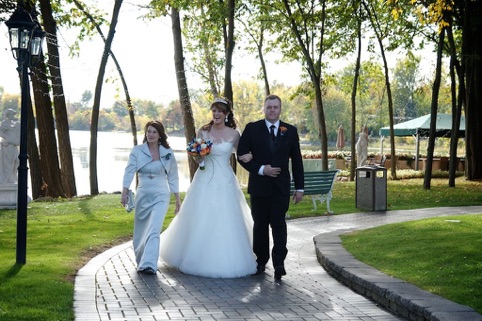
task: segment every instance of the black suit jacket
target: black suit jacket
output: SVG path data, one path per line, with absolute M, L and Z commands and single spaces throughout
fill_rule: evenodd
M 250 162 L 246 163 L 239 161 L 240 165 L 244 167 L 249 173 L 248 193 L 258 196 L 269 196 L 276 192 L 280 192 L 285 195 L 290 195 L 290 183 L 291 179 L 289 169 L 289 159 L 291 158 L 293 180 L 295 184 L 296 189 L 304 189 L 303 166 L 299 142 L 299 138 L 296 127 L 286 123 L 280 122 L 276 139 L 274 143 L 272 141 L 264 119 L 259 121 L 248 124 L 243 132 L 238 145 L 237 155 L 242 155 L 251 152 L 254 157 Z M 276 178 L 259 175 L 258 172 L 261 166 L 268 164 L 273 167 L 281 167 L 281 173 Z

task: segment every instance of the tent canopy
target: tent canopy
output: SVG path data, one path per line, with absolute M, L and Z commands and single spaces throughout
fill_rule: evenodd
M 394 136 L 414 136 L 425 137 L 429 137 L 431 115 L 429 114 L 405 122 L 394 125 Z M 450 137 L 450 133 L 452 128 L 452 114 L 437 114 L 436 129 L 436 137 Z M 459 137 L 465 137 L 465 118 L 462 114 L 459 129 Z M 390 126 L 380 128 L 379 133 L 380 136 L 390 136 Z

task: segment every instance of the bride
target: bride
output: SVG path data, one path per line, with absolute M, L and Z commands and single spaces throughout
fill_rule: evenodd
M 163 233 L 161 240 L 160 258 L 168 265 L 174 267 L 187 274 L 216 278 L 231 278 L 247 276 L 256 273 L 256 263 L 252 248 L 252 230 L 253 224 L 250 209 L 230 164 L 231 155 L 236 150 L 240 135 L 236 127 L 230 101 L 223 98 L 216 98 L 211 106 L 213 120 L 198 131 L 198 137 L 213 142 L 213 146 L 210 154 L 204 158 L 205 169 L 196 171 L 180 210 L 169 226 Z M 250 153 L 239 158 L 246 162 L 250 161 L 252 157 Z

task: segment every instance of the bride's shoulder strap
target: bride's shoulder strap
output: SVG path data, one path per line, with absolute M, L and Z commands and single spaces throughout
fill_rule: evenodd
M 227 137 L 226 141 L 235 142 L 236 144 L 239 140 L 240 136 L 240 132 L 236 129 L 230 128 L 229 133 L 229 137 Z

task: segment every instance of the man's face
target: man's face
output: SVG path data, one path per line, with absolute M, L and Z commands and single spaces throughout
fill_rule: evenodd
M 269 99 L 265 101 L 264 108 L 265 118 L 269 123 L 274 123 L 279 120 L 281 111 L 281 102 L 277 99 Z

